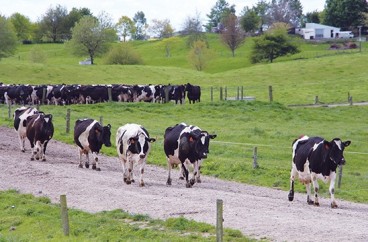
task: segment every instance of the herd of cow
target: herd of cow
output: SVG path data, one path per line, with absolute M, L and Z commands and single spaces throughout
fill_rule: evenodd
M 124 102 L 138 102 L 142 101 L 149 102 L 167 102 L 172 100 L 176 103 L 183 104 L 187 95 L 189 103 L 200 102 L 201 92 L 200 86 L 192 85 L 188 83 L 184 85 L 126 85 L 119 84 L 109 85 L 68 85 L 64 84 L 58 85 L 7 85 L 0 82 L 0 103 L 11 104 L 29 105 L 50 104 L 60 105 L 79 104 L 84 104 L 111 101 Z
M 319 190 L 317 179 L 321 179 L 325 182 L 330 181 L 329 191 L 331 198 L 331 207 L 336 209 L 337 205 L 334 195 L 334 190 L 337 167 L 346 164 L 343 153 L 346 146 L 350 145 L 351 141 L 343 141 L 339 138 L 328 141 L 320 137 L 309 137 L 304 135 L 293 141 L 292 147 L 292 164 L 290 182 L 290 190 L 288 196 L 289 202 L 294 200 L 294 181 L 297 177 L 306 186 L 307 194 L 307 203 L 319 206 L 318 194 Z M 171 169 L 178 164 L 180 168 L 180 179 L 185 179 L 187 188 L 192 187 L 196 182 L 201 183 L 200 170 L 203 159 L 207 158 L 210 140 L 216 138 L 216 134 L 210 134 L 196 126 L 181 123 L 166 129 L 164 135 L 164 150 L 168 163 L 168 178 L 166 184 L 171 186 Z M 123 179 L 126 184 L 131 184 L 134 180 L 132 171 L 134 164 L 139 164 L 139 186 L 144 186 L 143 175 L 147 157 L 151 148 L 151 143 L 156 141 L 150 137 L 148 132 L 142 125 L 129 123 L 118 128 L 116 135 L 116 149 L 123 168 Z M 47 144 L 53 135 L 52 115 L 43 113 L 32 107 L 21 107 L 14 112 L 14 128 L 18 133 L 21 151 L 25 151 L 24 147 L 26 138 L 30 141 L 32 152 L 31 160 L 37 159 L 46 160 L 45 154 Z M 79 167 L 83 169 L 82 154 L 86 155 L 85 167 L 89 169 L 89 153 L 93 154 L 92 169 L 99 171 L 98 162 L 98 154 L 103 144 L 110 148 L 111 125 L 103 126 L 97 121 L 92 119 L 80 119 L 75 122 L 74 133 L 74 142 L 79 148 Z M 314 188 L 314 200 L 311 199 L 311 182 Z M 189 180 L 189 170 L 190 166 L 194 167 L 192 176 Z

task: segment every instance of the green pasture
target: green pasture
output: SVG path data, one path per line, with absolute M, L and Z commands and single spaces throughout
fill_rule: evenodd
M 77 62 L 86 58 L 72 56 L 63 44 L 49 44 L 39 45 L 48 57 L 44 63 L 31 63 L 28 57 L 33 45 L 19 46 L 17 54 L 0 61 L 0 82 L 11 84 L 177 84 L 191 83 L 202 87 L 201 103 L 178 105 L 171 103 L 162 104 L 152 103 L 106 103 L 90 105 L 50 106 L 40 106 L 41 110 L 54 115 L 55 139 L 72 144 L 72 133 L 66 133 L 66 113 L 69 108 L 71 112 L 71 131 L 77 118 L 94 118 L 98 120 L 102 117 L 103 123 L 112 125 L 112 143 L 115 143 L 115 133 L 119 126 L 132 122 L 142 124 L 157 141 L 152 144 L 152 150 L 147 163 L 166 167 L 166 160 L 163 150 L 163 135 L 166 128 L 182 122 L 195 125 L 213 134 L 217 134 L 217 139 L 211 140 L 209 157 L 204 161 L 202 169 L 203 174 L 229 180 L 284 190 L 287 200 L 291 162 L 291 142 L 300 135 L 321 136 L 329 140 L 338 137 L 344 140 L 351 140 L 352 144 L 346 148 L 345 155 L 347 162 L 343 169 L 343 176 L 340 189 L 336 185 L 336 198 L 368 204 L 368 169 L 366 158 L 368 154 L 367 128 L 368 106 L 344 106 L 331 108 L 323 107 L 310 108 L 290 105 L 313 104 L 317 95 L 321 104 L 338 103 L 347 103 L 349 95 L 356 102 L 368 101 L 368 77 L 366 43 L 362 43 L 362 50 L 344 51 L 339 52 L 328 50 L 329 43 L 308 43 L 300 42 L 301 53 L 278 59 L 272 64 L 266 63 L 251 65 L 248 58 L 252 41 L 247 39 L 246 44 L 237 50 L 235 57 L 231 57 L 230 51 L 221 45 L 216 35 L 209 35 L 208 40 L 213 56 L 207 69 L 202 72 L 195 71 L 187 61 L 188 50 L 183 39 L 173 47 L 171 57 L 167 59 L 159 41 L 135 42 L 131 43 L 144 61 L 144 65 L 134 66 L 103 65 L 103 57 L 97 58 L 95 66 L 80 66 Z M 220 100 L 220 90 L 226 90 L 228 99 L 237 97 L 239 87 L 243 87 L 244 95 L 254 97 L 256 101 L 232 101 Z M 8 117 L 8 107 L 0 104 L 0 125 L 12 126 L 12 119 Z M 257 146 L 259 168 L 253 169 L 253 150 Z M 114 144 L 111 148 L 103 148 L 102 153 L 113 156 L 117 156 Z M 320 183 L 320 194 L 325 197 L 329 197 L 327 184 Z M 305 188 L 297 181 L 296 190 L 305 194 Z M 269 86 L 273 87 L 273 102 L 269 102 Z M 11 106 L 12 112 L 18 106 Z
M 79 210 L 71 209 L 68 210 L 70 230 L 69 236 L 64 236 L 62 226 L 60 219 L 60 205 L 50 204 L 50 199 L 45 197 L 35 197 L 31 195 L 22 195 L 13 190 L 9 191 L 0 191 L 0 241 L 53 241 L 57 242 L 62 241 L 179 241 L 216 241 L 216 232 L 214 226 L 185 219 L 186 218 L 171 218 L 164 221 L 150 218 L 146 215 L 132 214 L 122 210 L 106 211 L 94 214 L 90 214 Z M 230 229 L 224 229 L 224 241 L 252 241 L 242 236 L 239 231 Z

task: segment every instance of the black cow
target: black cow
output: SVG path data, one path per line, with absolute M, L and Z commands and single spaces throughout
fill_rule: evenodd
M 105 85 L 81 85 L 79 91 L 80 89 L 80 94 L 83 101 L 84 102 L 88 104 L 88 103 L 105 102 L 109 100 L 108 93 L 108 87 Z
M 127 85 L 123 85 L 115 84 L 113 85 L 112 86 L 112 99 L 113 101 L 124 102 L 132 102 L 133 100 L 133 94 L 132 87 Z
M 180 123 L 173 127 L 168 127 L 165 132 L 164 139 L 164 149 L 168 162 L 168 174 L 167 185 L 171 185 L 171 170 L 174 165 L 181 165 L 182 173 L 186 180 L 186 187 L 189 188 L 195 183 L 195 178 L 197 178 L 197 182 L 200 182 L 200 166 L 203 159 L 207 158 L 207 154 L 209 153 L 209 143 L 210 139 L 214 139 L 217 135 L 210 135 L 207 131 L 203 131 L 196 126 L 188 125 L 184 123 Z M 193 177 L 189 180 L 188 176 L 189 176 L 188 164 L 192 164 L 194 168 L 193 173 Z
M 52 121 L 52 114 L 45 114 L 40 112 L 40 113 L 27 117 L 27 122 L 26 135 L 31 145 L 32 150 L 33 148 L 31 159 L 33 161 L 35 157 L 38 160 L 47 161 L 45 156 L 47 145 L 49 141 L 53 136 L 54 131 L 54 127 Z
M 23 105 L 31 102 L 31 95 L 33 91 L 33 90 L 32 86 L 28 85 L 13 85 L 8 87 L 7 91 L 4 95 L 6 104 L 10 104 L 14 103 L 19 104 L 23 104 Z
M 36 108 L 28 107 L 22 106 L 24 107 L 17 108 L 14 113 L 14 127 L 17 132 L 19 140 L 21 152 L 25 152 L 25 141 L 27 136 L 26 134 L 27 122 L 27 118 L 33 115 L 38 113 L 38 111 Z
M 187 93 L 187 95 L 190 105 L 192 101 L 194 104 L 196 101 L 200 102 L 201 92 L 201 90 L 200 86 L 190 85 L 192 84 L 188 83 L 185 86 L 185 90 Z
M 292 148 L 293 152 L 292 157 L 293 160 L 292 165 L 290 183 L 291 188 L 288 197 L 291 202 L 294 197 L 294 180 L 297 175 L 302 183 L 306 185 L 307 195 L 307 203 L 319 206 L 318 195 L 319 186 L 317 179 L 321 179 L 326 182 L 330 181 L 329 191 L 331 196 L 331 207 L 334 208 L 338 207 L 334 197 L 334 189 L 336 174 L 336 170 L 337 166 L 344 165 L 345 161 L 343 154 L 344 148 L 350 145 L 351 141 L 342 142 L 340 138 L 336 138 L 330 141 L 327 141 L 320 137 L 313 137 L 303 136 L 294 141 Z M 314 202 L 310 197 L 311 195 L 310 186 L 311 181 L 313 183 L 314 191 Z
M 111 136 L 111 125 L 109 124 L 103 127 L 98 121 L 91 119 L 80 119 L 75 122 L 74 133 L 74 142 L 78 145 L 79 149 L 79 167 L 83 169 L 82 158 L 82 154 L 85 154 L 87 160 L 84 167 L 89 168 L 89 152 L 91 152 L 94 157 L 92 165 L 92 169 L 99 171 L 102 170 L 97 166 L 98 160 L 98 154 L 103 144 L 107 147 L 111 146 L 110 138 Z
M 161 98 L 167 102 L 171 100 L 175 101 L 176 105 L 179 101 L 181 105 L 182 104 L 183 104 L 185 100 L 185 86 L 183 85 L 170 85 L 170 84 L 161 87 Z

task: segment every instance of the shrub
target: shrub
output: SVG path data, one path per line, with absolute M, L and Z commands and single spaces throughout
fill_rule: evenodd
M 108 64 L 133 65 L 142 64 L 144 63 L 138 53 L 135 52 L 133 48 L 128 44 L 130 43 L 122 43 L 117 46 L 114 46 L 108 53 L 106 57 L 105 63 Z
M 29 57 L 31 62 L 36 63 L 45 63 L 47 59 L 47 57 L 45 53 L 39 45 L 36 45 L 31 49 Z

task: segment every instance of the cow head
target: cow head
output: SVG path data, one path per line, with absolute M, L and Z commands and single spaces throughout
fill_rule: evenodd
M 109 123 L 108 125 L 103 127 L 102 141 L 105 146 L 107 147 L 111 147 L 111 140 L 110 142 L 111 134 L 111 126 Z
M 335 164 L 340 165 L 344 165 L 345 163 L 344 155 L 343 154 L 344 148 L 350 145 L 351 143 L 351 141 L 347 141 L 343 142 L 340 138 L 334 138 L 333 140 L 329 142 L 325 140 L 324 143 L 324 147 L 329 151 L 328 153 L 330 160 L 332 160 Z
M 138 135 L 133 137 L 129 138 L 128 143 L 128 147 L 129 145 L 128 151 L 132 152 L 134 154 L 139 154 L 139 156 L 141 159 L 145 158 L 150 148 L 150 144 L 148 144 L 156 141 L 156 139 L 147 137 L 144 133 L 139 133 Z
M 209 143 L 210 139 L 214 139 L 218 135 L 211 135 L 206 131 L 202 131 L 198 129 L 197 130 L 193 130 L 187 135 L 183 135 L 180 140 L 180 149 L 185 152 L 189 152 L 194 151 L 196 158 L 196 159 L 200 159 L 207 158 L 207 156 L 209 152 Z

